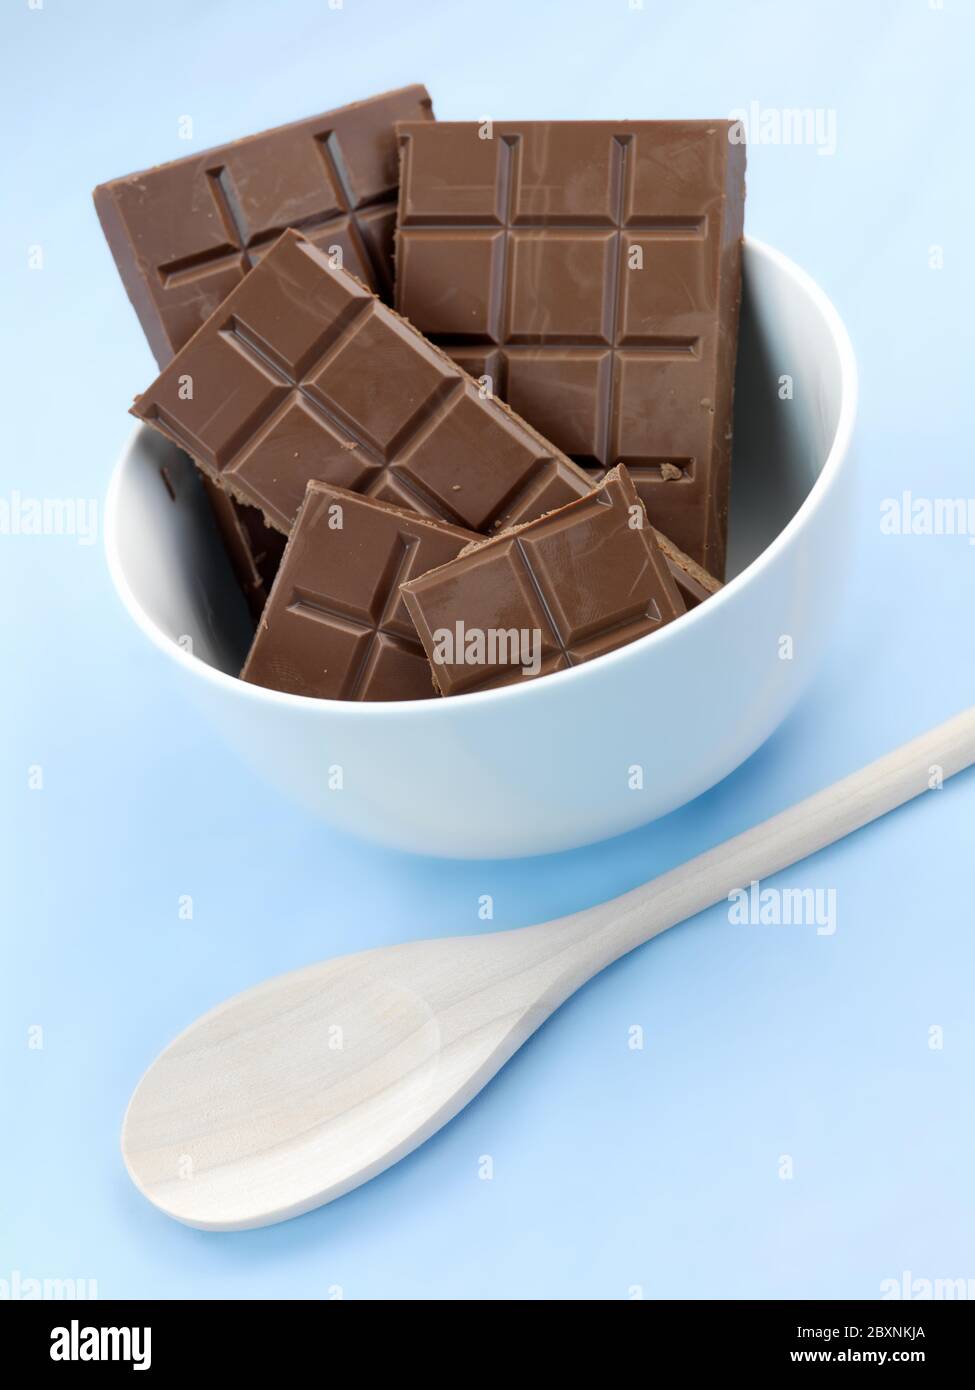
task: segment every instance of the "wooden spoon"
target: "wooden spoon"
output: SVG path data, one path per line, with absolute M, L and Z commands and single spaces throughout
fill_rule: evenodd
M 195 1227 L 216 1230 L 253 1228 L 296 1216 L 340 1196 L 381 1172 L 421 1144 L 464 1107 L 552 1012 L 596 973 L 660 932 L 832 843 L 975 762 L 975 707 L 773 818 L 610 902 L 541 925 L 477 936 L 424 941 L 362 952 L 300 969 L 246 991 L 205 1014 L 166 1048 L 141 1079 L 125 1117 L 121 1146 L 131 1177 L 146 1197 L 168 1215 Z

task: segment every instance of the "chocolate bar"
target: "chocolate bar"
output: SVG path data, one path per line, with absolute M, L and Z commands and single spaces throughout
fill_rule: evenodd
M 401 177 L 396 253 L 396 308 L 475 377 L 485 378 L 509 405 L 597 478 L 614 463 L 626 463 L 654 525 L 714 576 L 724 573 L 744 193 L 745 145 L 730 141 L 731 121 L 400 123 Z
M 279 532 L 267 526 L 261 514 L 256 508 L 239 503 L 202 473 L 203 483 L 234 572 L 254 617 L 259 617 L 266 602 L 286 544 L 286 538 Z
M 438 689 L 447 696 L 515 683 L 586 662 L 658 629 L 684 612 L 684 606 L 632 481 L 622 467 L 611 470 L 593 492 L 538 520 L 514 528 L 490 540 L 474 542 L 454 560 L 402 585 L 401 592 L 430 662 Z
M 487 395 L 455 364 L 349 274 L 331 267 L 327 255 L 291 230 L 280 239 L 134 405 L 132 411 L 190 453 L 202 469 L 239 500 L 260 507 L 270 525 L 288 532 L 312 478 L 339 486 L 477 531 L 529 520 L 590 491 L 589 478 L 499 402 Z
M 231 143 L 101 185 L 94 192 L 95 207 L 124 284 L 158 363 L 162 366 L 179 350 L 287 227 L 299 227 L 312 242 L 341 256 L 346 267 L 379 293 L 389 296 L 392 290 L 392 247 L 398 177 L 394 121 L 432 119 L 432 102 L 424 86 L 412 86 Z
M 469 531 L 315 481 L 309 486 L 270 597 L 241 676 L 246 681 L 287 692 L 322 698 L 375 701 L 430 698 L 436 695 L 428 663 L 399 591 L 400 584 L 452 559 L 476 537 Z

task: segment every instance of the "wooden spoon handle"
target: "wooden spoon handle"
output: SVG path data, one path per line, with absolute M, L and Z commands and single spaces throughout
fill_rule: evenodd
M 971 708 L 781 813 L 619 897 L 562 920 L 557 927 L 568 929 L 580 949 L 571 969 L 573 989 L 614 960 L 667 929 L 742 889 L 807 857 L 926 791 L 939 788 L 947 778 L 975 763 L 975 709 Z

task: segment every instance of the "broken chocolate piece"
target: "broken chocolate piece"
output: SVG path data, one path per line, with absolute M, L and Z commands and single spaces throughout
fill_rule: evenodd
M 282 691 L 322 698 L 369 701 L 421 699 L 435 696 L 430 669 L 399 590 L 400 583 L 454 558 L 475 537 L 469 531 L 315 481 L 310 484 L 241 677 L 245 681 Z
M 684 605 L 626 469 L 616 468 L 586 497 L 490 540 L 474 543 L 454 560 L 400 587 L 442 694 L 451 695 L 512 684 L 583 663 L 655 631 L 684 612 Z

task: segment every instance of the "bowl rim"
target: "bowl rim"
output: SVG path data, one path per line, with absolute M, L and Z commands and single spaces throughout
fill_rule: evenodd
M 586 678 L 594 668 L 607 673 L 612 662 L 620 666 L 649 644 L 663 645 L 689 631 L 689 624 L 714 620 L 714 616 L 769 567 L 805 526 L 828 493 L 848 455 L 857 412 L 858 376 L 855 354 L 846 327 L 829 297 L 805 270 L 769 244 L 747 235 L 743 240 L 750 253 L 771 262 L 807 296 L 825 322 L 839 360 L 840 404 L 836 428 L 826 459 L 809 492 L 787 524 L 753 561 L 703 604 L 683 615 L 680 622 L 666 625 L 588 663 L 549 674 L 543 679 L 453 697 L 395 701 L 347 701 L 282 692 L 246 682 L 213 666 L 174 642 L 147 613 L 131 589 L 121 557 L 118 536 L 119 499 L 124 475 L 137 441 L 149 427 L 140 423 L 129 433 L 112 473 L 104 505 L 104 548 L 113 585 L 134 623 L 153 644 L 190 673 L 226 691 L 229 696 L 321 713 L 334 711 L 355 719 L 390 719 L 405 713 L 420 718 L 440 718 L 446 704 L 455 717 L 500 702 L 543 698 L 539 691 L 555 693 L 556 685 Z

